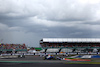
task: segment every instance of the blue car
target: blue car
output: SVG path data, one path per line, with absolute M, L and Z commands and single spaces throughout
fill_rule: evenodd
M 52 55 L 48 55 L 44 57 L 44 60 L 61 60 L 61 58 L 59 57 L 55 57 Z

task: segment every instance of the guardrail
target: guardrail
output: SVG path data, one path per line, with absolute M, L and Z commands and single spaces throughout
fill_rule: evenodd
M 95 53 L 93 52 L 91 53 L 25 53 L 13 54 L 1 54 L 1 56 L 9 55 L 7 56 L 12 55 L 41 55 L 39 56 L 44 55 L 49 55 L 47 54 L 54 55 L 96 55 L 100 54 L 100 52 Z

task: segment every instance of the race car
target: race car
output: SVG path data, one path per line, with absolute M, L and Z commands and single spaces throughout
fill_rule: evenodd
M 61 60 L 61 57 L 57 57 L 49 54 L 50 55 L 46 55 L 44 58 L 44 60 Z

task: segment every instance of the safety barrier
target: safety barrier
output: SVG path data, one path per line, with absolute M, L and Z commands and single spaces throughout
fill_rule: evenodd
M 21 53 L 17 54 L 19 53 L 15 54 L 0 54 L 3 55 L 49 55 L 47 54 L 54 55 L 96 55 L 100 54 L 100 52 L 96 53 L 92 53 L 94 52 L 90 53 Z

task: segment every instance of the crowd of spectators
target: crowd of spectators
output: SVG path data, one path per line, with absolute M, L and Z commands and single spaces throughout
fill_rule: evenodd
M 0 43 L 0 50 L 7 49 L 27 49 L 25 45 L 26 44 L 6 44 Z
M 76 45 L 78 44 L 74 45 L 72 44 L 66 45 L 60 44 L 56 45 L 58 44 L 43 44 L 40 46 L 44 47 L 48 47 L 55 48 L 66 47 L 64 48 L 68 47 L 72 47 L 70 48 L 76 47 L 80 47 L 80 48 L 84 47 L 82 48 L 87 47 L 91 47 L 89 48 L 96 47 L 100 47 L 100 45 L 91 44 L 89 45 L 90 44 L 86 45 L 82 44 L 83 45 Z

